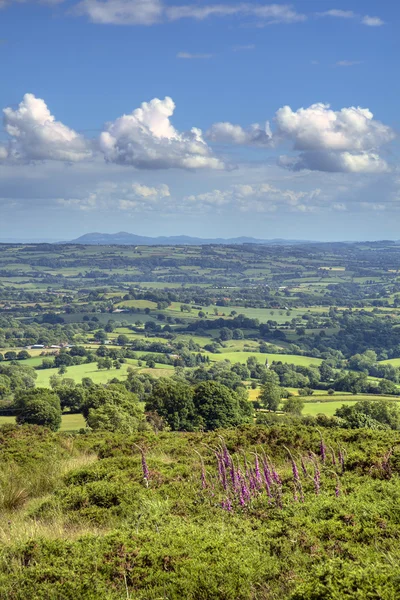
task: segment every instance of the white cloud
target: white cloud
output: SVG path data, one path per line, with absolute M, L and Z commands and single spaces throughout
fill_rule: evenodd
M 353 60 L 342 60 L 336 62 L 335 65 L 341 67 L 346 67 L 355 66 L 363 63 L 361 62 L 363 61 Z
M 307 170 L 330 172 L 357 173 L 381 173 L 389 170 L 387 163 L 376 154 L 370 153 L 361 153 L 357 154 L 346 152 L 317 151 L 315 152 L 304 152 L 295 157 L 287 156 L 280 156 L 278 163 L 279 165 L 294 171 Z
M 164 10 L 164 6 L 162 0 L 82 0 L 73 10 L 74 14 L 87 15 L 92 23 L 124 25 L 152 25 L 162 20 Z
M 169 118 L 174 114 L 175 104 L 171 98 L 167 97 L 162 100 L 156 98 L 147 103 L 142 103 L 141 107 L 135 110 L 130 115 L 124 115 L 113 122 L 107 124 L 106 129 L 100 136 L 99 145 L 107 161 L 123 165 L 130 165 L 137 168 L 150 169 L 165 169 L 172 168 L 195 169 L 200 168 L 223 169 L 224 165 L 221 160 L 213 156 L 210 149 L 204 140 L 200 129 L 193 128 L 188 132 L 178 132 L 173 126 Z
M 344 19 L 352 19 L 357 20 L 363 25 L 375 27 L 384 25 L 384 21 L 378 17 L 372 17 L 368 15 L 363 16 L 356 13 L 350 10 L 332 9 L 326 11 L 315 13 L 319 17 L 330 17 Z
M 288 189 L 281 189 L 266 183 L 258 183 L 254 184 L 236 184 L 231 186 L 225 190 L 217 189 L 201 194 L 187 196 L 184 200 L 190 211 L 195 206 L 201 210 L 209 210 L 211 207 L 220 211 L 227 210 L 237 210 L 240 212 L 256 212 L 263 213 L 274 212 L 282 208 L 294 212 L 303 212 L 315 210 L 318 204 L 317 200 L 322 190 L 317 189 L 307 192 Z
M 212 141 L 222 143 L 229 143 L 245 145 L 261 145 L 270 146 L 272 143 L 272 134 L 268 120 L 263 128 L 260 124 L 254 124 L 246 129 L 243 128 L 239 125 L 232 124 L 228 122 L 220 122 L 212 125 L 205 135 Z
M 306 16 L 298 13 L 289 5 L 281 5 L 277 4 L 263 5 L 248 3 L 240 3 L 238 4 L 195 5 L 170 6 L 166 11 L 169 20 L 175 20 L 189 18 L 199 20 L 203 20 L 212 16 L 222 17 L 238 15 L 243 16 L 252 16 L 271 24 L 284 23 L 291 23 L 305 20 Z
M 3 109 L 5 130 L 11 139 L 9 158 L 16 160 L 41 160 L 80 161 L 91 156 L 91 151 L 86 140 L 76 132 L 55 119 L 42 99 L 36 97 L 32 94 L 26 94 L 16 110 L 9 108 Z
M 305 15 L 299 14 L 289 5 L 280 5 L 276 4 L 262 5 L 249 3 L 229 4 L 193 5 L 176 5 L 168 6 L 161 0 L 82 0 L 73 10 L 74 14 L 87 15 L 92 22 L 96 23 L 124 25 L 150 25 L 163 21 L 174 21 L 186 18 L 190 19 L 201 20 L 211 17 L 247 16 L 257 18 L 265 24 L 290 23 L 306 20 Z
M 347 19 L 351 19 L 356 18 L 357 15 L 352 11 L 348 10 L 334 9 L 330 9 L 332 10 L 329 10 L 317 13 L 317 16 L 324 17 L 330 17 Z
M 305 109 L 301 108 L 294 112 L 288 105 L 277 111 L 275 121 L 277 125 L 277 137 L 283 140 L 289 140 L 293 142 L 293 149 L 303 152 L 296 158 L 281 157 L 280 164 L 294 170 L 306 169 L 326 171 L 361 172 L 381 172 L 387 170 L 388 166 L 377 152 L 380 147 L 394 139 L 395 135 L 391 128 L 374 119 L 370 110 L 357 107 L 344 108 L 339 111 L 333 111 L 328 104 L 317 103 Z
M 0 144 L 0 161 L 5 160 L 8 158 L 8 150 L 6 147 L 6 146 Z
M 40 4 L 49 5 L 55 5 L 63 2 L 65 0 L 0 0 L 0 10 L 14 3 L 21 4 L 23 4 L 29 2 Z
M 278 134 L 293 140 L 295 149 L 300 150 L 334 150 L 338 151 L 367 150 L 377 147 L 394 139 L 394 134 L 391 128 L 374 119 L 371 111 L 367 108 L 355 107 L 344 108 L 338 111 L 332 110 L 329 104 L 317 103 L 307 108 L 301 108 L 294 112 L 288 105 L 283 107 L 277 111 L 275 119 L 278 130 Z
M 277 111 L 274 120 L 276 128 L 272 133 L 268 120 L 264 128 L 257 124 L 246 129 L 240 126 L 227 122 L 215 123 L 207 132 L 208 138 L 215 142 L 247 145 L 275 147 L 280 143 L 291 142 L 294 150 L 302 153 L 298 157 L 282 156 L 279 160 L 280 165 L 292 170 L 310 169 L 332 172 L 369 172 L 376 173 L 388 170 L 388 165 L 379 155 L 380 147 L 394 139 L 395 135 L 391 128 L 374 119 L 372 112 L 368 108 L 354 107 L 344 108 L 338 111 L 332 110 L 328 104 L 317 103 L 294 111 L 287 105 Z
M 362 24 L 373 27 L 377 27 L 382 26 L 384 25 L 384 21 L 381 18 L 377 17 L 372 17 L 367 15 L 362 18 Z
M 194 53 L 182 52 L 178 52 L 177 54 L 177 58 L 182 59 L 210 59 L 214 56 L 212 54 L 202 53 Z
M 160 201 L 170 197 L 170 191 L 168 185 L 162 184 L 152 187 L 137 182 L 129 184 L 123 182 L 119 183 L 109 181 L 105 181 L 95 186 L 93 190 L 83 194 L 79 197 L 65 198 L 57 198 L 56 202 L 59 206 L 66 207 L 82 211 L 106 210 L 137 211 L 151 211 L 158 210 Z
M 237 45 L 232 47 L 232 49 L 234 52 L 247 51 L 253 50 L 256 48 L 255 44 L 245 44 L 243 45 Z

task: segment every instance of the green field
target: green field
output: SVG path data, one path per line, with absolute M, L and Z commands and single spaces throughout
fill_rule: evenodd
M 387 400 L 393 400 L 393 397 L 388 397 L 364 394 L 366 395 L 353 395 L 335 396 L 335 400 L 322 400 L 314 402 L 306 402 L 303 409 L 302 414 L 315 416 L 318 414 L 324 414 L 328 416 L 333 416 L 336 410 L 344 404 L 347 405 L 353 405 L 360 401 L 366 400 L 370 401 Z M 399 404 L 400 400 L 395 402 Z
M 323 361 L 320 359 L 311 357 L 285 354 L 269 354 L 249 352 L 225 352 L 220 354 L 208 353 L 211 361 L 219 361 L 228 360 L 232 363 L 245 363 L 249 357 L 255 357 L 259 363 L 264 364 L 268 359 L 268 363 L 275 361 L 280 361 L 284 363 L 306 366 L 313 365 L 318 365 Z
M 394 359 L 390 359 L 382 361 L 381 360 L 381 364 L 390 364 L 395 367 L 400 367 L 400 358 L 392 358 Z
M 80 383 L 84 377 L 89 377 L 95 384 L 105 384 L 113 378 L 117 378 L 123 381 L 127 376 L 127 371 L 129 367 L 138 369 L 137 360 L 127 359 L 127 362 L 121 365 L 121 369 L 97 369 L 96 363 L 92 363 L 72 366 L 67 368 L 67 372 L 61 377 L 66 378 L 72 378 L 76 383 Z M 55 368 L 51 369 L 45 369 L 36 371 L 37 375 L 36 384 L 37 387 L 50 387 L 50 376 L 58 374 L 58 369 Z M 165 375 L 166 372 L 170 373 L 173 367 L 169 365 L 160 364 L 156 363 L 156 369 L 139 368 L 143 372 L 147 372 L 157 376 Z
M 85 427 L 85 420 L 81 414 L 64 414 L 62 417 L 61 431 L 69 431 L 78 430 Z M 0 416 L 0 425 L 9 424 L 15 424 L 15 418 L 11 416 Z

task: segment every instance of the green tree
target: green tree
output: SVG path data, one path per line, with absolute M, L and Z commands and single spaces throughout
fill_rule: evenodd
M 156 382 L 148 399 L 145 408 L 146 412 L 155 412 L 166 421 L 172 430 L 194 431 L 198 428 L 199 422 L 196 413 L 193 401 L 194 391 L 192 387 L 183 381 L 175 381 L 171 379 L 161 378 Z
M 86 395 L 82 407 L 82 413 L 86 420 L 87 419 L 90 409 L 97 409 L 106 404 L 113 404 L 120 407 L 133 416 L 139 418 L 142 414 L 137 396 L 128 391 L 123 384 L 111 384 L 107 386 L 93 386 Z
M 232 332 L 229 328 L 225 327 L 224 327 L 220 329 L 220 333 L 219 331 L 221 341 L 226 341 L 231 340 L 233 336 Z
M 399 390 L 395 383 L 389 380 L 385 379 L 381 379 L 381 380 L 378 385 L 380 394 L 387 395 L 397 395 L 399 394 Z
M 56 393 L 44 388 L 38 388 L 19 393 L 15 399 L 15 406 L 17 413 L 16 420 L 18 424 L 33 424 L 45 426 L 54 431 L 58 430 L 61 424 L 61 410 L 59 397 Z
M 62 410 L 67 409 L 72 413 L 80 413 L 82 410 L 86 395 L 86 389 L 80 385 L 73 387 L 62 385 L 54 389 L 59 397 Z
M 261 391 L 259 396 L 259 400 L 262 405 L 269 410 L 274 411 L 278 409 L 281 398 L 281 391 L 279 387 L 275 383 L 267 382 L 261 386 Z
M 263 374 L 261 380 L 263 384 L 270 383 L 279 386 L 280 380 L 278 375 L 274 370 L 270 369 L 266 369 L 266 370 Z
M 292 397 L 289 397 L 283 402 L 282 407 L 283 412 L 289 413 L 290 414 L 301 415 L 302 411 L 304 407 L 304 402 L 301 398 L 294 396 L 290 396 Z
M 193 401 L 197 413 L 205 430 L 213 430 L 219 428 L 234 427 L 248 420 L 248 414 L 244 414 L 238 395 L 233 391 L 219 382 L 213 381 L 206 381 L 198 385 L 195 389 Z
M 346 425 L 350 428 L 368 427 L 373 428 L 377 428 L 376 424 L 389 428 L 396 429 L 400 429 L 400 410 L 397 403 L 389 400 L 376 400 L 372 401 L 364 400 L 354 404 L 354 406 L 344 405 L 335 411 L 335 416 L 340 417 L 346 421 Z
M 124 334 L 120 334 L 119 336 L 118 334 L 117 341 L 116 339 L 118 345 L 123 346 L 124 346 L 130 343 L 128 342 L 130 341 L 128 336 Z
M 86 420 L 87 426 L 94 430 L 102 430 L 127 434 L 131 434 L 138 430 L 139 427 L 144 421 L 121 406 L 111 403 L 105 403 L 96 409 L 90 408 Z

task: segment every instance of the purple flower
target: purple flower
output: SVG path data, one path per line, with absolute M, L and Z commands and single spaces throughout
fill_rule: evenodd
M 339 446 L 339 462 L 341 466 L 342 472 L 343 473 L 345 469 L 345 463 L 344 454 L 341 448 Z
M 227 482 L 225 465 L 223 457 L 220 454 L 216 453 L 218 464 L 218 468 L 219 478 L 223 488 L 225 491 L 227 488 Z
M 277 483 L 279 485 L 283 484 L 282 483 L 278 473 L 277 473 L 272 464 L 272 477 L 276 484 Z
M 300 481 L 300 478 L 297 466 L 293 458 L 291 459 L 292 469 L 293 475 L 295 483 Z
M 227 500 L 223 500 L 222 503 L 222 508 L 228 512 L 232 512 L 232 504 L 230 499 L 228 498 L 225 499 Z
M 262 461 L 263 465 L 263 471 L 265 483 L 267 494 L 270 498 L 272 497 L 271 488 L 273 485 L 273 481 L 271 472 L 267 461 L 264 457 Z
M 224 445 L 223 448 L 223 458 L 225 466 L 225 467 L 229 467 L 229 466 L 231 462 L 231 458 L 227 449 L 226 445 Z
M 251 496 L 249 489 L 248 489 L 246 481 L 242 474 L 240 470 L 240 468 L 238 468 L 237 473 L 238 488 L 239 494 L 239 500 L 241 505 L 244 506 L 244 504 L 250 500 Z
M 323 439 L 321 436 L 320 447 L 320 453 L 322 462 L 325 463 L 326 457 L 326 447 L 324 443 Z
M 314 472 L 314 477 L 313 481 L 314 483 L 314 487 L 316 495 L 318 495 L 320 490 L 320 472 L 316 464 L 315 463 Z
M 237 479 L 235 467 L 233 461 L 233 459 L 230 465 L 230 474 L 233 490 L 236 491 L 237 487 Z
M 258 485 L 258 487 L 261 487 L 262 483 L 262 478 L 259 463 L 258 455 L 256 453 L 255 455 L 255 463 L 254 472 L 256 481 Z

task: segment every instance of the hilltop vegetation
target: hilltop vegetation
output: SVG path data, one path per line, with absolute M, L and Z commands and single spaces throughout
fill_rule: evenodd
M 388 600 L 399 596 L 398 536 L 400 487 L 399 478 L 400 459 L 398 434 L 388 431 L 314 429 L 287 422 L 268 427 L 249 427 L 209 434 L 142 434 L 134 436 L 103 434 L 68 437 L 38 428 L 8 428 L 2 430 L 1 505 L 0 596 L 11 600 L 73 598 L 121 600 L 125 598 L 147 599 L 170 598 L 242 600 L 265 599 L 374 598 Z
M 107 599 L 278 600 L 360 599 L 393 600 L 400 596 L 398 556 L 400 440 L 400 312 L 399 245 L 386 242 L 370 244 L 300 244 L 295 246 L 107 247 L 63 245 L 0 245 L 0 563 L 0 598 L 15 600 Z

